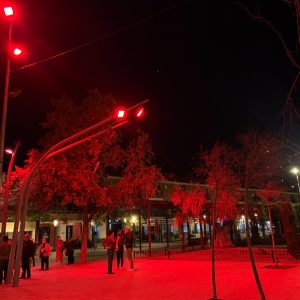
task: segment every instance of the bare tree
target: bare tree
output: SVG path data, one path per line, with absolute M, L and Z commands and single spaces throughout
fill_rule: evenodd
M 287 123 L 291 123 L 295 117 L 298 119 L 300 115 L 296 108 L 294 101 L 300 79 L 300 56 L 299 52 L 300 46 L 300 0 L 280 0 L 267 2 L 251 1 L 246 0 L 244 1 L 237 2 L 240 7 L 255 21 L 265 24 L 277 37 L 280 42 L 291 65 L 295 72 L 294 78 L 289 89 L 281 115 L 283 122 L 283 130 Z M 281 21 L 289 19 L 294 25 L 294 30 L 289 26 L 284 26 L 284 21 Z M 276 6 L 278 11 L 280 11 L 281 15 L 277 20 L 272 12 Z
M 206 183 L 210 193 L 212 202 L 212 223 L 211 246 L 212 270 L 212 276 L 213 300 L 217 299 L 217 292 L 215 272 L 215 242 L 217 223 L 217 217 L 222 217 L 226 216 L 230 217 L 235 214 L 236 204 L 238 200 L 238 189 L 236 176 L 234 174 L 234 167 L 236 162 L 235 157 L 236 159 L 235 151 L 226 144 L 216 143 L 210 151 L 200 153 L 200 161 L 199 166 L 195 168 L 195 173 L 200 177 L 204 176 L 206 179 Z
M 259 189 L 256 193 L 262 200 L 266 206 L 267 208 L 270 224 L 270 230 L 272 242 L 273 260 L 277 267 L 279 262 L 276 253 L 275 239 L 274 235 L 272 218 L 271 211 L 271 207 L 275 205 L 280 200 L 280 196 L 283 191 L 283 189 L 275 182 L 268 182 L 263 188 Z
M 252 268 L 261 299 L 265 300 L 265 297 L 263 289 L 256 266 L 253 253 L 250 236 L 249 215 L 249 205 L 251 194 L 249 189 L 254 188 L 258 188 L 273 177 L 274 177 L 276 171 L 279 166 L 280 146 L 276 137 L 270 134 L 261 134 L 253 130 L 251 130 L 246 133 L 238 135 L 238 139 L 240 143 L 240 147 L 238 151 L 238 158 L 239 174 L 241 186 L 244 190 L 244 208 L 246 227 L 246 236 L 250 259 Z

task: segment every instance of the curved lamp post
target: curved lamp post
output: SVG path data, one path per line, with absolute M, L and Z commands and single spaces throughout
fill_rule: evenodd
M 24 235 L 26 218 L 29 199 L 29 189 L 32 181 L 40 165 L 50 158 L 73 147 L 93 138 L 106 132 L 126 124 L 128 121 L 122 118 L 117 120 L 114 115 L 89 127 L 61 141 L 45 152 L 37 162 L 30 170 L 23 181 L 17 206 L 14 227 L 13 240 L 11 248 L 9 263 L 6 282 L 10 284 L 12 276 L 12 269 L 14 265 L 13 281 L 12 286 L 17 288 L 19 281 L 19 277 Z M 149 98 L 127 109 L 128 112 L 135 109 L 148 102 Z M 19 219 L 21 220 L 19 238 L 18 235 L 18 231 Z M 13 264 L 15 253 L 16 251 L 16 260 Z M 108 126 L 107 127 L 103 129 L 104 126 Z

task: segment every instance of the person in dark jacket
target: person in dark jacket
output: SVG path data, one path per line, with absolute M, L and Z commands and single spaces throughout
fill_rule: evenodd
M 6 280 L 7 273 L 9 258 L 11 246 L 8 242 L 8 236 L 4 236 L 2 242 L 0 242 L 0 284 L 2 284 L 2 283 L 3 278 L 5 283 Z
M 129 228 L 125 228 L 124 233 L 125 231 L 125 244 L 127 255 L 127 257 L 130 263 L 130 267 L 129 271 L 134 271 L 133 253 L 133 236 Z
M 121 269 L 123 269 L 123 265 L 124 259 L 123 260 L 124 246 L 124 237 L 123 232 L 122 230 L 118 230 L 116 241 L 116 247 L 117 263 L 117 268 L 119 269 L 121 265 Z
M 67 242 L 66 243 L 66 247 L 65 252 L 67 257 L 68 255 L 68 263 L 66 264 L 74 264 L 75 259 L 74 258 L 74 247 L 75 249 L 74 240 L 73 242 L 72 238 L 69 238 Z
M 115 274 L 112 272 L 113 256 L 114 258 L 115 244 L 114 234 L 113 230 L 110 230 L 110 228 L 107 232 L 107 235 L 103 242 L 104 249 L 107 249 L 108 265 L 108 274 Z
M 25 279 L 27 273 L 27 278 L 30 278 L 31 276 L 31 267 L 30 269 L 31 264 L 31 260 L 34 254 L 34 245 L 30 238 L 29 234 L 25 234 L 24 237 L 22 253 L 22 272 L 21 279 Z

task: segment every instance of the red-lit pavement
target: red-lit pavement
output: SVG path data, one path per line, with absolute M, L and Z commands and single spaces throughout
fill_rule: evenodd
M 99 299 L 106 300 L 123 299 L 127 300 L 134 299 L 152 300 L 171 299 L 208 299 L 212 297 L 211 286 L 211 273 L 210 262 L 174 260 L 135 260 L 136 272 L 127 271 L 128 265 L 127 259 L 124 270 L 116 270 L 114 275 L 106 275 L 106 260 L 100 258 L 85 264 L 77 264 L 71 265 L 52 263 L 50 271 L 39 271 L 39 266 L 32 268 L 32 279 L 20 280 L 19 287 L 13 288 L 3 284 L 0 288 L 1 299 L 44 299 Z M 217 273 L 218 297 L 225 300 L 260 299 L 249 263 L 227 262 L 216 262 Z M 289 268 L 265 268 L 268 264 L 259 263 L 257 266 L 267 299 L 274 300 L 300 300 L 300 263 L 281 264 Z M 114 260 L 114 267 L 117 265 Z

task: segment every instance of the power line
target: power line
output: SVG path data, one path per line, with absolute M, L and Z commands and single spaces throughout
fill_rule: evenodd
M 176 8 L 184 4 L 190 0 L 185 0 L 171 6 L 161 10 L 151 15 L 138 20 L 128 25 L 114 31 L 106 34 L 100 37 L 82 44 L 73 48 L 70 49 L 51 56 L 26 65 L 16 69 L 10 72 L 13 72 L 29 68 L 41 63 L 49 61 L 78 50 L 100 41 L 101 41 L 112 36 L 120 33 L 132 28 L 153 18 Z

